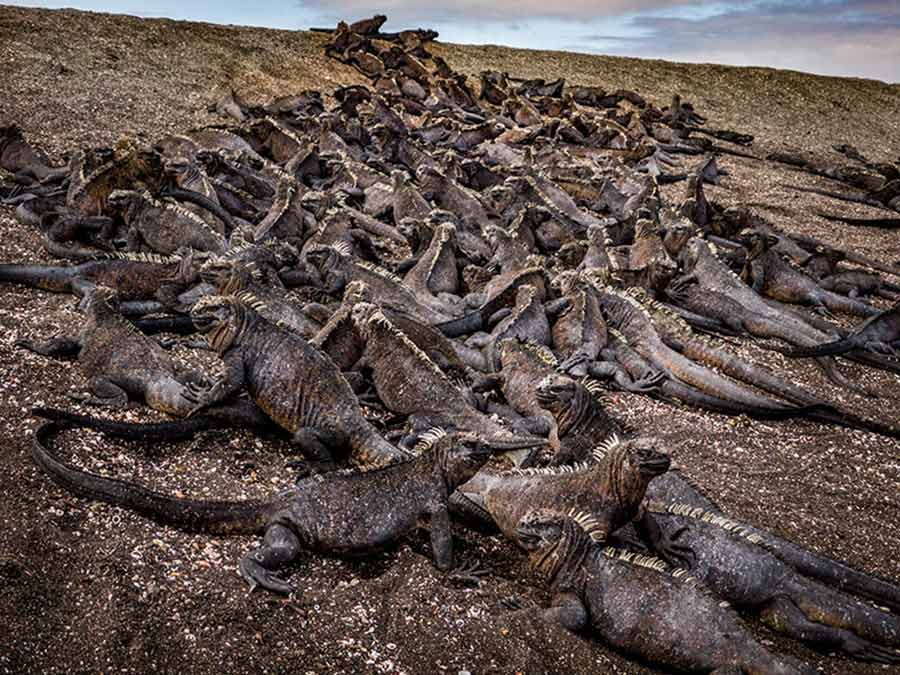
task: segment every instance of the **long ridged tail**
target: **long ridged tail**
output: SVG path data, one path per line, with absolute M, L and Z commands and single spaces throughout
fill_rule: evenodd
M 842 339 L 831 342 L 808 347 L 801 347 L 790 349 L 775 349 L 788 357 L 797 358 L 814 358 L 844 354 L 859 347 L 852 338 L 842 338 Z
M 51 408 L 35 408 L 30 411 L 32 415 L 43 419 L 64 423 L 68 426 L 88 428 L 122 439 L 145 442 L 171 442 L 191 439 L 194 435 L 203 431 L 227 428 L 237 428 L 255 431 L 270 431 L 278 433 L 280 429 L 267 418 L 263 412 L 250 402 L 239 401 L 234 403 L 210 408 L 205 414 L 190 418 L 160 422 L 144 423 L 118 422 L 69 412 Z
M 40 265 L 0 264 L 0 282 L 15 283 L 53 292 L 71 292 L 72 282 L 74 275 L 74 269 L 60 266 Z
M 140 423 L 120 422 L 87 416 L 51 408 L 35 408 L 30 411 L 32 415 L 47 420 L 62 423 L 66 426 L 88 428 L 122 439 L 145 442 L 165 442 L 187 440 L 199 432 L 223 427 L 223 422 L 207 416 L 199 416 L 187 419 L 154 423 Z
M 766 548 L 784 562 L 790 565 L 802 574 L 817 579 L 843 591 L 867 598 L 879 605 L 887 607 L 893 611 L 900 613 L 900 586 L 857 570 L 843 563 L 817 554 L 789 541 L 760 530 L 752 529 L 763 537 Z
M 64 423 L 48 422 L 36 430 L 33 441 L 32 458 L 57 484 L 76 495 L 128 508 L 159 523 L 175 527 L 184 531 L 217 534 L 261 534 L 265 529 L 272 506 L 271 502 L 255 501 L 230 502 L 181 499 L 159 493 L 130 482 L 104 477 L 80 470 L 62 461 L 49 450 L 47 444 L 56 434 L 70 427 Z

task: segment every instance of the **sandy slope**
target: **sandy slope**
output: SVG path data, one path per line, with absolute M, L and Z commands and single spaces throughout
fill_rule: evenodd
M 371 561 L 347 562 L 306 557 L 292 577 L 298 597 L 286 602 L 259 593 L 248 598 L 233 566 L 252 540 L 193 537 L 170 531 L 119 510 L 74 499 L 50 484 L 30 462 L 27 408 L 39 403 L 71 407 L 65 392 L 85 385 L 78 369 L 14 350 L 13 339 L 72 331 L 78 320 L 71 298 L 9 287 L 0 291 L 0 443 L 2 505 L 0 509 L 0 669 L 11 672 L 116 671 L 269 672 L 643 672 L 637 666 L 589 641 L 506 614 L 498 599 L 514 594 L 536 603 L 546 599 L 527 585 L 519 556 L 501 541 L 460 531 L 463 552 L 493 565 L 495 574 L 481 591 L 453 588 L 427 562 L 424 536 Z M 110 144 L 124 134 L 146 139 L 214 120 L 205 107 L 228 87 L 258 101 L 308 88 L 326 89 L 359 81 L 357 73 L 322 56 L 322 35 L 119 17 L 68 11 L 56 12 L 0 7 L 0 119 L 18 122 L 30 137 L 55 156 L 83 144 Z M 900 445 L 870 435 L 796 423 L 745 423 L 616 394 L 616 412 L 638 428 L 667 435 L 677 460 L 735 517 L 743 518 L 869 570 L 900 580 Z M 518 76 L 565 77 L 575 83 L 631 88 L 662 104 L 677 90 L 716 126 L 757 134 L 757 151 L 793 145 L 827 154 L 832 143 L 851 142 L 875 159 L 887 161 L 900 157 L 900 87 L 872 81 L 821 77 L 767 69 L 748 69 L 497 48 L 438 45 L 453 67 L 471 73 L 494 67 Z M 241 436 L 217 434 L 166 451 L 149 461 L 140 448 L 114 445 L 98 436 L 84 436 L 68 443 L 90 468 L 140 480 L 159 489 L 209 497 L 260 496 L 291 481 L 281 469 L 284 449 Z M 866 230 L 842 231 L 815 216 L 817 210 L 864 215 L 868 210 L 819 200 L 778 186 L 785 182 L 816 183 L 815 179 L 757 162 L 726 157 L 720 164 L 732 173 L 709 197 L 725 203 L 754 203 L 775 222 L 891 260 L 900 259 L 900 236 Z M 789 363 L 755 347 L 745 347 L 756 357 L 867 415 L 899 422 L 897 378 L 849 367 L 847 372 L 871 384 L 886 398 L 871 400 L 837 391 L 808 363 Z M 0 209 L 0 261 L 42 259 L 36 236 L 17 225 L 9 209 Z M 834 673 L 891 672 L 817 654 L 761 630 L 761 637 Z M 133 419 L 150 417 L 139 408 L 127 413 Z

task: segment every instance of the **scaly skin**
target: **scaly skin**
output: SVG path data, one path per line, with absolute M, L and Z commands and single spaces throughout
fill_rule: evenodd
M 679 543 L 694 552 L 697 559 L 690 573 L 735 608 L 751 610 L 769 627 L 820 647 L 840 649 L 853 658 L 884 663 L 900 663 L 900 651 L 888 648 L 900 646 L 900 617 L 804 577 L 765 549 L 764 542 L 737 523 L 711 511 L 685 504 L 649 503 L 648 507 L 661 530 L 671 538 L 677 536 Z
M 129 228 L 128 243 L 130 250 L 137 252 L 147 250 L 165 255 L 171 254 L 182 247 L 222 254 L 227 247 L 226 239 L 200 218 L 171 200 L 156 201 L 148 191 L 125 190 L 116 190 L 109 195 L 108 204 L 111 209 L 121 211 Z
M 118 311 L 118 301 L 114 291 L 105 287 L 97 287 L 86 296 L 88 304 L 86 320 L 77 336 L 70 338 L 56 338 L 44 343 L 19 340 L 18 345 L 46 356 L 77 355 L 78 361 L 91 382 L 92 395 L 86 401 L 97 405 L 124 406 L 130 397 L 144 400 L 151 408 L 177 416 L 186 416 L 192 407 L 187 386 L 197 378 L 181 371 L 167 352 L 154 340 L 137 331 Z
M 459 286 L 459 275 L 457 267 L 455 248 L 456 228 L 452 223 L 444 223 L 437 227 L 428 248 L 423 254 L 416 265 L 404 276 L 404 285 L 410 288 L 418 295 L 423 293 L 436 296 L 441 293 L 457 293 Z
M 72 266 L 0 264 L 0 282 L 17 283 L 52 292 L 83 294 L 94 286 L 104 286 L 115 289 L 121 301 L 153 298 L 162 285 L 176 280 L 182 264 L 182 258 L 177 256 L 165 257 L 148 254 L 110 254 Z
M 900 587 L 896 584 L 857 570 L 841 562 L 816 553 L 783 538 L 744 522 L 738 522 L 738 526 L 748 535 L 752 535 L 768 551 L 803 575 L 820 581 L 836 590 L 870 599 L 877 605 L 887 607 L 896 613 L 900 613 Z M 671 470 L 648 485 L 647 500 L 667 507 L 677 504 L 713 514 L 733 522 L 689 477 L 676 470 Z
M 900 345 L 900 302 L 889 309 L 869 318 L 853 329 L 851 333 L 844 338 L 813 347 L 784 351 L 788 356 L 797 357 L 815 357 L 844 354 L 857 349 L 861 349 L 879 354 L 886 354 L 895 356 Z
M 455 487 L 469 479 L 489 458 L 491 450 L 472 434 L 435 434 L 420 446 L 417 458 L 372 471 L 359 473 L 338 473 L 305 479 L 293 489 L 264 500 L 236 502 L 201 501 L 175 498 L 151 491 L 136 484 L 83 472 L 61 461 L 48 447 L 48 441 L 66 426 L 51 422 L 37 430 L 32 454 L 35 461 L 58 484 L 77 495 L 122 506 L 167 525 L 188 531 L 221 535 L 263 534 L 263 545 L 242 559 L 239 570 L 252 589 L 259 586 L 276 593 L 288 594 L 294 589 L 277 575 L 278 570 L 292 561 L 304 549 L 335 555 L 351 556 L 368 555 L 385 549 L 425 521 L 429 523 L 435 566 L 442 570 L 450 570 L 454 563 L 448 497 Z
M 606 443 L 595 446 L 588 459 L 575 465 L 537 469 L 520 469 L 498 472 L 484 469 L 460 488 L 452 503 L 463 511 L 494 524 L 516 544 L 516 526 L 526 513 L 535 508 L 552 508 L 560 511 L 581 510 L 589 512 L 596 521 L 598 536 L 605 539 L 632 521 L 646 545 L 677 564 L 690 564 L 690 558 L 683 547 L 661 534 L 652 516 L 641 506 L 649 483 L 669 469 L 669 457 L 659 450 L 659 440 L 651 438 L 640 438 L 622 442 L 614 435 Z
M 542 297 L 536 288 L 527 284 L 519 287 L 516 296 L 516 302 L 511 314 L 499 322 L 491 333 L 489 342 L 484 348 L 487 363 L 495 370 L 501 368 L 500 346 L 506 339 L 517 339 L 539 345 L 549 345 L 551 338 L 551 333 L 546 311 L 542 302 Z
M 715 368 L 732 378 L 757 387 L 798 405 L 815 407 L 819 410 L 810 411 L 808 416 L 819 421 L 847 426 L 897 438 L 899 432 L 886 425 L 865 420 L 780 378 L 764 367 L 744 361 L 724 348 L 703 337 L 694 334 L 682 320 L 654 301 L 641 289 L 628 289 L 627 293 L 640 302 L 651 314 L 654 325 L 667 345 L 692 360 Z
M 379 397 L 388 409 L 397 414 L 433 416 L 458 428 L 475 432 L 487 439 L 513 441 L 517 438 L 503 427 L 479 411 L 469 402 L 466 392 L 457 384 L 451 381 L 443 371 L 373 304 L 357 303 L 352 311 L 353 322 L 365 339 L 364 363 L 372 370 L 372 379 Z M 532 437 L 523 439 L 528 447 L 544 443 L 543 439 Z
M 665 345 L 653 325 L 651 318 L 644 308 L 629 295 L 608 287 L 598 288 L 601 307 L 608 325 L 614 327 L 624 335 L 633 349 L 656 368 L 710 395 L 745 406 L 748 414 L 784 413 L 790 410 L 789 406 L 769 397 L 760 395 L 744 386 L 694 362 Z
M 294 441 L 309 460 L 326 468 L 333 467 L 332 451 L 349 448 L 359 462 L 375 464 L 385 464 L 405 458 L 405 454 L 382 438 L 363 415 L 356 397 L 349 385 L 331 360 L 293 332 L 267 321 L 239 297 L 223 296 L 206 296 L 192 308 L 191 317 L 199 331 L 206 335 L 211 349 L 220 354 L 225 366 L 225 373 L 211 388 L 196 393 L 197 405 L 194 412 L 208 407 L 237 393 L 246 387 L 251 398 L 273 421 L 292 435 Z
M 606 346 L 608 338 L 606 325 L 595 293 L 590 285 L 582 280 L 576 272 L 565 272 L 552 282 L 564 292 L 569 301 L 569 306 L 557 319 L 552 328 L 553 348 L 562 361 L 560 369 L 575 376 L 584 376 L 587 371 L 585 364 L 597 359 L 602 349 Z
M 624 431 L 622 423 L 610 416 L 595 396 L 584 383 L 579 383 L 568 377 L 554 373 L 541 380 L 536 389 L 536 398 L 539 405 L 554 417 L 560 442 L 560 451 L 548 462 L 550 466 L 566 465 L 587 460 L 596 446 L 615 435 L 622 435 Z
M 833 293 L 822 288 L 812 279 L 803 273 L 791 267 L 772 247 L 779 239 L 753 229 L 743 231 L 740 238 L 748 250 L 747 260 L 740 277 L 758 293 L 779 301 L 791 304 L 811 305 L 818 311 L 836 311 L 863 317 L 869 317 L 878 313 L 877 309 L 864 303 Z
M 737 313 L 743 320 L 742 326 L 755 335 L 762 337 L 774 337 L 803 348 L 816 346 L 832 340 L 831 336 L 813 327 L 795 315 L 766 303 L 763 298 L 749 288 L 718 260 L 706 242 L 696 238 L 687 243 L 682 253 L 682 264 L 688 277 L 696 281 L 698 288 L 694 293 L 698 294 L 697 303 L 687 308 L 705 315 L 704 304 L 708 301 L 711 306 L 717 298 L 724 297 L 740 306 L 747 314 Z M 853 390 L 859 390 L 841 374 L 832 360 L 824 359 L 818 362 L 830 379 L 840 386 Z
M 379 304 L 407 313 L 428 325 L 437 325 L 455 318 L 444 304 L 436 301 L 425 302 L 408 288 L 397 278 L 385 270 L 355 260 L 339 247 L 323 247 L 310 250 L 307 255 L 309 260 L 321 273 L 329 293 L 340 294 L 351 281 L 362 281 L 369 287 L 370 291 Z
M 516 529 L 520 545 L 528 551 L 532 568 L 549 587 L 554 597 L 552 607 L 540 612 L 541 618 L 577 632 L 589 627 L 607 644 L 653 664 L 680 671 L 726 673 L 737 667 L 749 675 L 781 675 L 816 672 L 769 652 L 744 628 L 737 616 L 682 570 L 670 571 L 663 561 L 603 547 L 594 540 L 594 523 L 589 514 L 579 513 L 564 515 L 553 510 L 532 510 L 522 519 Z M 602 526 L 597 534 L 602 539 Z
M 320 324 L 308 316 L 301 308 L 285 299 L 285 290 L 279 281 L 276 285 L 265 279 L 261 270 L 255 264 L 220 256 L 209 261 L 201 267 L 200 274 L 203 281 L 212 285 L 219 295 L 234 295 L 245 294 L 256 299 L 259 303 L 257 311 L 266 320 L 291 330 L 305 339 L 310 339 L 321 329 Z

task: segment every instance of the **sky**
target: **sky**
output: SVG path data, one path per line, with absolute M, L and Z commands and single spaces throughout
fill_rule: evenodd
M 122 0 L 15 1 L 0 0 L 5 4 L 56 8 L 63 7 L 155 17 L 293 29 L 334 26 L 339 19 L 353 20 L 384 12 L 389 18 L 384 30 L 423 27 L 437 29 L 443 41 L 476 44 L 493 44 L 695 62 L 769 66 L 832 75 L 864 77 L 900 83 L 900 0 L 556 0 L 427 0 L 380 0 L 376 3 L 359 0 Z

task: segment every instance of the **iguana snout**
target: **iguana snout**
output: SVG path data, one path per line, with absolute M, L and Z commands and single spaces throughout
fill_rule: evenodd
M 655 477 L 666 473 L 671 465 L 671 459 L 667 453 L 659 449 L 660 441 L 654 437 L 643 437 L 631 441 L 627 454 L 627 461 L 643 475 L 649 477 Z
M 519 522 L 516 528 L 516 536 L 521 547 L 530 553 L 550 548 L 545 555 L 549 555 L 562 536 L 563 530 L 563 519 L 561 515 L 548 509 L 537 509 L 528 512 Z

